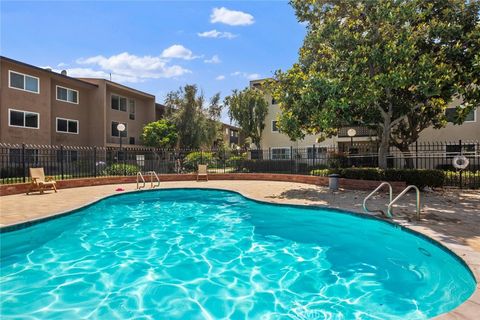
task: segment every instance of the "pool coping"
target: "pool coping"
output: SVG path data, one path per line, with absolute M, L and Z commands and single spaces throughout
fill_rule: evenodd
M 314 204 L 304 204 L 282 203 L 275 202 L 264 199 L 258 199 L 253 196 L 245 194 L 241 191 L 232 190 L 227 187 L 211 187 L 207 186 L 201 187 L 196 186 L 172 187 L 167 186 L 160 188 L 123 191 L 103 196 L 71 209 L 66 210 L 49 214 L 39 217 L 6 225 L 0 226 L 0 234 L 7 233 L 23 229 L 55 219 L 71 215 L 104 200 L 131 193 L 152 192 L 158 191 L 187 189 L 196 190 L 212 190 L 225 191 L 239 195 L 249 200 L 259 203 L 282 206 L 302 208 L 327 208 L 332 211 L 378 221 L 400 229 L 420 237 L 452 255 L 458 261 L 464 265 L 470 272 L 476 282 L 476 286 L 474 291 L 470 297 L 457 307 L 449 312 L 438 315 L 434 319 L 440 320 L 463 319 L 475 319 L 480 312 L 480 264 L 469 260 L 469 254 L 477 253 L 467 246 L 462 244 L 452 244 L 446 243 L 440 239 L 435 239 L 435 236 L 425 234 L 421 231 L 412 229 L 413 225 L 397 220 L 388 220 L 369 214 L 362 212 L 329 207 L 324 205 Z

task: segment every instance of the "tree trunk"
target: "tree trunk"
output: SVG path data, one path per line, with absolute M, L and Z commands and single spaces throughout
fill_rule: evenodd
M 389 117 L 388 119 L 384 119 L 384 123 L 382 128 L 382 132 L 381 139 L 378 152 L 378 164 L 379 168 L 383 169 L 387 169 L 387 157 L 389 149 L 390 141 L 391 121 Z
M 408 145 L 404 146 L 399 147 L 399 150 L 402 152 L 405 163 L 405 168 L 412 169 L 414 168 L 414 162 Z

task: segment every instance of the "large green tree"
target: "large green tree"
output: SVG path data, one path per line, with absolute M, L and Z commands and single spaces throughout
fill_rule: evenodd
M 199 92 L 196 85 L 187 85 L 179 90 L 168 93 L 165 102 L 167 108 L 166 115 L 168 119 L 174 123 L 177 129 L 179 138 L 178 141 L 178 147 L 185 149 L 194 149 L 202 147 L 210 148 L 218 136 L 220 128 L 219 118 L 222 108 L 220 101 L 220 97 L 218 93 L 211 98 L 210 103 L 206 106 L 204 94 Z
M 466 115 L 479 104 L 480 48 L 479 1 L 451 0 L 423 1 L 419 0 L 363 0 L 355 1 L 291 0 L 299 21 L 307 23 L 307 32 L 298 62 L 287 72 L 278 71 L 272 86 L 273 94 L 280 103 L 283 112 L 279 123 L 280 129 L 295 140 L 309 133 L 334 133 L 337 128 L 343 125 L 358 124 L 372 126 L 379 131 L 379 166 L 385 168 L 389 145 L 395 145 L 407 153 L 410 144 L 416 140 L 423 129 L 430 126 L 441 127 L 446 123 L 444 110 L 455 97 L 461 98 L 457 111 L 457 123 L 461 123 Z
M 233 90 L 232 94 L 224 99 L 224 103 L 228 108 L 228 112 L 231 119 L 236 121 L 241 128 L 246 137 L 250 138 L 257 148 L 260 148 L 262 133 L 265 127 L 265 119 L 268 113 L 268 102 L 266 101 L 264 93 L 260 90 L 255 88 L 245 88 L 243 91 Z
M 142 143 L 147 146 L 161 148 L 166 149 L 170 149 L 175 147 L 178 139 L 178 135 L 177 130 L 174 124 L 166 119 L 162 119 L 155 122 L 152 122 L 144 126 L 141 136 Z

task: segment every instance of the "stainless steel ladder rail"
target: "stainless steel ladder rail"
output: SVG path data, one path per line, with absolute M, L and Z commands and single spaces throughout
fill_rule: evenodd
M 154 171 L 149 171 L 148 173 L 150 176 L 151 188 L 159 187 L 160 185 L 160 181 L 158 176 L 156 172 Z M 155 187 L 153 184 L 153 180 L 154 176 L 156 181 L 157 181 L 157 185 Z
M 141 189 L 145 187 L 145 180 L 141 172 L 139 171 L 136 176 L 137 189 Z M 140 180 L 139 179 L 140 177 L 143 184 L 144 185 L 140 187 L 139 184 Z
M 368 195 L 364 198 L 363 203 L 363 208 L 366 213 L 375 212 L 368 209 L 366 204 L 368 199 L 371 197 L 384 186 L 387 185 L 389 188 L 389 203 L 391 203 L 393 198 L 393 189 L 390 183 L 386 182 L 382 182 L 379 186 Z M 383 213 L 383 210 L 379 210 L 379 211 Z
M 411 189 L 415 189 L 416 193 L 416 217 L 418 221 L 420 218 L 420 192 L 419 188 L 414 185 L 409 185 L 394 199 L 388 204 L 387 211 L 387 215 L 390 219 L 391 218 L 393 217 L 392 212 L 392 208 L 393 204 L 394 204 Z

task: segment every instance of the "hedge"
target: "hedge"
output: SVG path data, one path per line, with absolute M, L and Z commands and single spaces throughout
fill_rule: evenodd
M 415 185 L 421 189 L 426 187 L 435 188 L 443 187 L 445 181 L 446 173 L 441 170 L 415 169 L 388 169 L 384 170 L 377 168 L 345 168 L 343 169 L 317 169 L 310 172 L 311 175 L 322 176 L 327 176 L 334 173 L 340 174 L 341 177 L 351 179 L 386 181 L 403 181 L 410 185 Z
M 190 152 L 185 158 L 184 165 L 185 169 L 190 170 L 197 170 L 198 163 L 199 164 L 205 164 L 212 168 L 214 163 L 216 163 L 213 152 Z
M 112 176 L 121 175 L 121 176 L 126 175 L 136 175 L 137 172 L 141 170 L 140 169 L 137 165 L 128 164 L 118 163 L 117 164 L 113 164 L 109 166 L 104 170 L 103 174 L 108 176 Z

